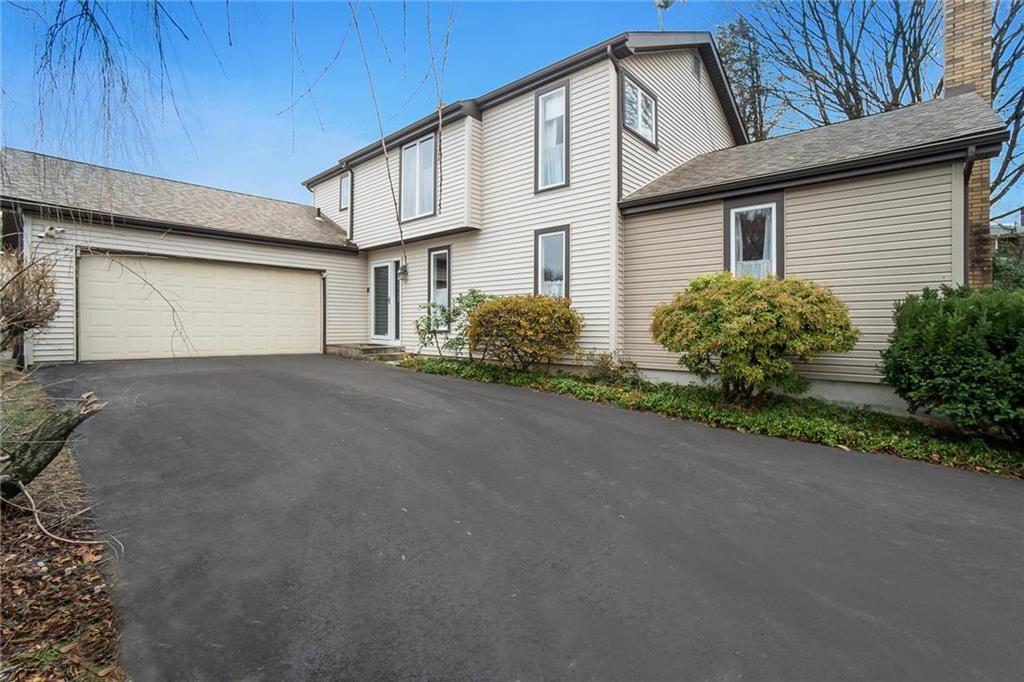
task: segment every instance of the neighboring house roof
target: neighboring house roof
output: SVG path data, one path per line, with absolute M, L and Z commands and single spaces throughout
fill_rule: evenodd
M 638 31 L 623 33 L 574 54 L 551 65 L 473 99 L 457 101 L 442 108 L 441 118 L 443 125 L 470 116 L 480 119 L 482 111 L 500 104 L 516 96 L 560 79 L 573 72 L 610 57 L 621 58 L 638 53 L 689 48 L 695 48 L 702 57 L 736 143 L 743 144 L 747 142 L 746 132 L 730 88 L 727 75 L 720 61 L 711 33 L 704 31 L 671 31 L 649 32 Z M 302 184 L 307 187 L 356 164 L 383 153 L 381 139 L 374 142 L 340 159 L 337 164 L 305 180 Z M 438 116 L 437 111 L 385 137 L 384 144 L 390 149 L 423 135 L 437 127 Z
M 748 191 L 773 189 L 798 180 L 825 181 L 832 174 L 893 164 L 964 158 L 973 145 L 976 159 L 998 155 L 1000 146 L 1008 137 L 1007 129 L 998 115 L 984 99 L 971 91 L 943 99 L 938 99 L 867 117 L 790 134 L 738 147 L 725 148 L 695 157 L 637 190 L 619 202 L 624 213 L 647 211 L 710 198 L 714 195 L 733 195 Z
M 4 147 L 0 153 L 0 192 L 5 206 L 18 206 L 25 210 L 55 212 L 71 220 L 202 234 L 207 236 L 355 251 L 341 227 L 324 217 L 318 218 L 316 209 L 307 205 L 256 196 L 124 171 L 12 148 Z

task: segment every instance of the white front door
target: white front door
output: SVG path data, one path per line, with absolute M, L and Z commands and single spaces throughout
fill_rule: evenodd
M 395 305 L 396 301 L 394 261 L 380 261 L 372 264 L 370 275 L 371 309 L 371 324 L 370 335 L 372 340 L 378 341 L 391 342 L 395 340 Z

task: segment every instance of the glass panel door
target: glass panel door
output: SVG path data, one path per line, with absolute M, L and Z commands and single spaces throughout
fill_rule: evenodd
M 393 298 L 391 289 L 392 283 L 392 263 L 373 264 L 372 271 L 372 308 L 373 312 L 372 337 L 376 339 L 387 340 L 392 339 L 391 314 L 391 307 Z

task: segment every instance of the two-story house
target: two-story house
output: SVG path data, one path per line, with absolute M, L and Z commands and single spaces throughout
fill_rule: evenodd
M 415 347 L 414 323 L 427 300 L 443 300 L 471 286 L 496 295 L 531 291 L 569 296 L 586 318 L 583 346 L 596 349 L 618 349 L 622 291 L 622 220 L 618 200 L 694 156 L 747 141 L 709 33 L 632 33 L 622 34 L 475 99 L 457 102 L 434 114 L 351 154 L 305 182 L 313 196 L 313 205 L 343 227 L 366 255 L 368 292 L 365 309 L 367 339 Z
M 985 254 L 975 242 L 967 192 L 973 171 L 999 152 L 1007 131 L 985 98 L 963 85 L 982 91 L 985 73 L 947 67 L 947 97 L 871 117 L 749 144 L 709 32 L 635 32 L 621 34 L 484 95 L 454 103 L 345 157 L 303 183 L 312 192 L 312 207 L 106 169 L 17 150 L 4 149 L 3 197 L 5 241 L 20 244 L 27 257 L 50 259 L 63 306 L 52 324 L 29 339 L 25 352 L 30 362 L 323 351 L 334 345 L 373 343 L 419 350 L 413 326 L 428 301 L 444 303 L 471 287 L 491 294 L 538 293 L 568 297 L 586 319 L 581 344 L 590 350 L 623 354 L 654 378 L 688 380 L 673 356 L 654 344 L 648 331 L 651 310 L 700 274 L 728 270 L 740 275 L 805 277 L 828 286 L 847 303 L 863 337 L 852 354 L 822 358 L 803 369 L 823 396 L 876 404 L 893 403 L 891 393 L 879 385 L 878 351 L 885 346 L 893 302 L 924 287 L 965 282 Z

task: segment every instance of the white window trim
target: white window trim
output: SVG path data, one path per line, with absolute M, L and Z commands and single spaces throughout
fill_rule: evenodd
M 629 125 L 623 112 L 623 123 L 624 127 L 655 146 L 657 145 L 657 129 L 658 103 L 656 98 L 642 85 L 628 75 L 624 75 L 623 98 L 623 110 L 625 109 L 625 101 L 628 91 L 628 86 L 632 86 L 638 92 L 637 111 L 637 128 Z M 652 115 L 651 138 L 643 133 L 641 128 L 642 114 L 642 99 L 646 97 L 652 104 Z
M 766 208 L 771 209 L 771 275 L 774 276 L 778 271 L 777 252 L 778 248 L 777 229 L 777 202 L 767 202 L 769 203 L 753 204 L 730 208 L 730 222 L 729 226 L 730 234 L 730 273 L 736 274 L 736 253 L 737 249 L 736 218 L 737 213 Z
M 431 249 L 428 253 L 428 303 L 434 303 L 435 267 L 435 257 L 442 253 L 445 255 L 447 263 L 447 276 L 446 285 L 447 295 L 446 300 L 440 303 L 447 308 L 451 306 L 451 297 L 452 275 L 451 265 L 452 261 L 451 256 L 451 246 L 447 246 Z M 434 326 L 432 322 L 433 331 L 450 331 L 449 326 Z M 432 314 L 432 309 L 427 311 Z
M 400 175 L 399 190 L 399 201 L 402 222 L 435 215 L 437 203 L 436 193 L 437 189 L 436 163 L 437 155 L 437 140 L 433 132 L 414 141 L 402 146 L 399 156 Z M 406 216 L 403 196 L 404 188 L 404 180 L 406 171 L 404 160 L 406 150 L 412 147 L 416 147 L 417 161 L 415 167 L 416 181 L 413 185 L 416 193 L 415 206 L 419 205 L 420 180 L 419 175 L 421 164 L 419 163 L 420 145 L 428 139 L 434 139 L 434 150 L 431 165 L 432 180 L 431 185 L 432 200 L 429 211 Z
M 535 107 L 535 156 L 536 160 L 535 169 L 535 185 L 538 192 L 546 190 L 568 186 L 569 182 L 569 91 L 568 84 L 563 84 L 544 91 L 537 95 Z M 563 112 L 562 116 L 563 126 L 563 175 L 561 180 L 548 184 L 542 184 L 543 142 L 543 104 L 546 99 L 559 93 L 563 95 Z
M 352 196 L 351 192 L 352 182 L 352 178 L 351 171 L 343 173 L 340 177 L 339 194 L 339 210 L 348 210 L 351 205 Z M 347 202 L 345 199 L 345 195 L 344 188 L 347 182 L 348 188 L 348 195 Z
M 563 290 L 562 297 L 569 298 L 570 284 L 568 228 L 564 227 L 545 231 L 535 232 L 535 293 L 542 296 L 544 290 L 543 269 L 543 251 L 542 246 L 544 238 L 557 236 L 561 239 L 563 260 L 562 264 L 563 280 Z

